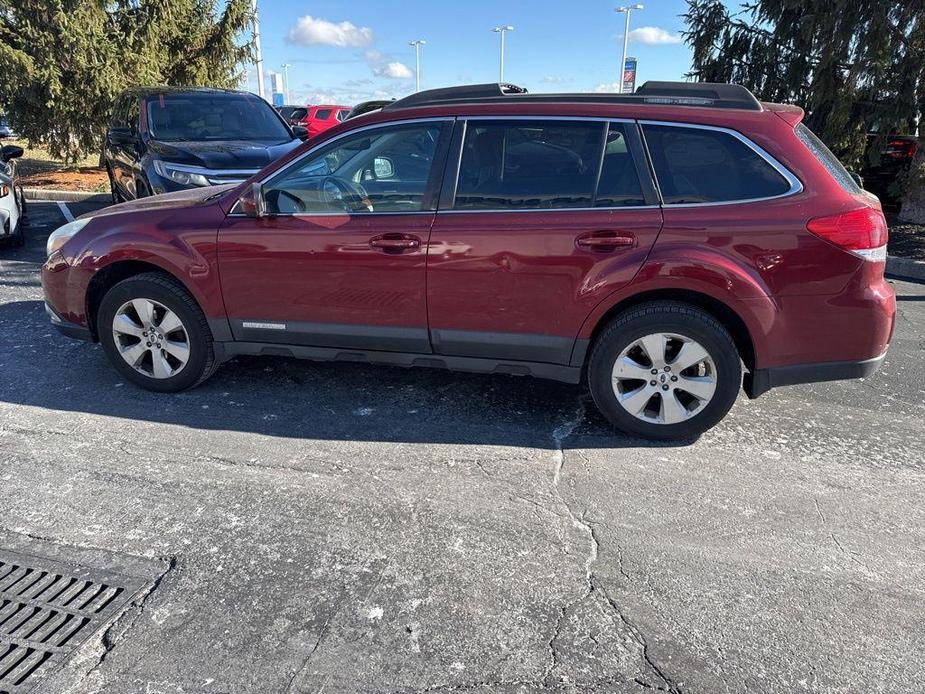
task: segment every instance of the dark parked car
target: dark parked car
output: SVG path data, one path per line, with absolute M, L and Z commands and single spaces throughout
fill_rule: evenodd
M 868 136 L 868 144 L 865 159 L 866 163 L 861 172 L 865 188 L 879 196 L 882 200 L 893 203 L 898 202 L 895 191 L 892 190 L 893 183 L 903 174 L 909 170 L 918 150 L 919 142 L 917 136 L 895 134 L 883 136 L 873 133 Z
M 391 99 L 387 100 L 373 100 L 359 103 L 348 113 L 345 119 L 346 120 L 370 113 L 381 109 L 395 101 L 395 99 Z
M 116 202 L 179 190 L 245 180 L 261 169 L 299 146 L 306 133 L 305 128 L 292 128 L 265 100 L 246 92 L 205 89 L 159 88 L 141 88 L 125 93 L 116 102 L 111 125 L 107 133 L 102 160 L 110 179 L 113 197 Z
M 98 341 L 122 377 L 154 391 L 178 391 L 202 383 L 226 358 L 265 354 L 535 376 L 588 385 L 595 403 L 612 424 L 633 434 L 660 439 L 694 437 L 722 419 L 743 387 L 750 398 L 789 384 L 868 376 L 880 365 L 893 334 L 896 301 L 884 277 L 888 228 L 877 198 L 863 191 L 821 141 L 803 125 L 801 108 L 759 102 L 743 86 L 649 82 L 632 95 L 530 95 L 486 84 L 417 93 L 364 118 L 342 123 L 240 186 L 174 194 L 155 201 L 118 206 L 62 227 L 50 236 L 42 280 L 51 321 L 67 335 Z

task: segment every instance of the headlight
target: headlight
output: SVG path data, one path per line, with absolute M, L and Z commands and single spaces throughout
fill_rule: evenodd
M 203 174 L 194 172 L 191 167 L 166 163 L 159 160 L 154 160 L 153 164 L 154 168 L 158 175 L 171 180 L 181 185 L 188 186 L 198 186 L 205 187 L 211 185 L 207 178 Z
M 83 228 L 91 221 L 92 217 L 88 217 L 72 221 L 58 228 L 49 236 L 46 247 L 47 254 L 49 257 L 63 246 L 66 242 Z

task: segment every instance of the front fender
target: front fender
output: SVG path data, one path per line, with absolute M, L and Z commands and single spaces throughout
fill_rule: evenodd
M 224 318 L 224 311 L 218 274 L 216 243 L 219 223 L 224 213 L 216 206 L 186 208 L 175 214 L 165 215 L 162 211 L 138 212 L 122 215 L 107 215 L 94 220 L 65 245 L 62 251 L 69 268 L 66 292 L 70 319 L 87 326 L 86 302 L 89 286 L 95 276 L 121 262 L 143 263 L 159 269 L 173 277 L 189 291 L 208 318 Z

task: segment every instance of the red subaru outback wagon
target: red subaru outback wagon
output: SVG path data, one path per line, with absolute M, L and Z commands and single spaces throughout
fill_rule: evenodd
M 585 378 L 597 407 L 616 428 L 659 440 L 694 436 L 714 425 L 729 411 L 741 387 L 753 399 L 775 386 L 867 376 L 879 366 L 892 336 L 896 298 L 884 278 L 887 229 L 879 204 L 804 125 L 800 108 L 760 102 L 736 85 L 648 83 L 631 95 L 532 95 L 509 85 L 478 85 L 421 92 L 336 127 L 240 185 L 165 195 L 115 206 L 65 225 L 51 235 L 42 276 L 50 319 L 65 334 L 99 342 L 116 368 L 131 382 L 156 391 L 177 391 L 197 385 L 234 355 L 288 355 L 317 360 L 347 360 L 543 377 L 577 384 Z

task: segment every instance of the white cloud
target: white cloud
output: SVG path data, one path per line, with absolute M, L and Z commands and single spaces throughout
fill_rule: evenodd
M 659 27 L 645 26 L 630 31 L 629 38 L 633 42 L 651 45 L 666 44 L 677 44 L 682 42 L 682 37 Z
M 614 82 L 612 83 L 602 83 L 596 86 L 593 91 L 596 93 L 616 93 L 620 91 L 621 86 L 619 82 Z
M 567 82 L 571 82 L 572 80 L 559 75 L 545 75 L 541 81 L 546 84 L 561 84 Z
M 374 66 L 373 69 L 374 74 L 381 77 L 385 77 L 393 79 L 409 79 L 413 77 L 413 71 L 407 66 L 400 62 L 389 62 L 384 65 Z
M 359 27 L 348 21 L 336 23 L 306 15 L 299 18 L 288 34 L 288 40 L 293 43 L 303 45 L 326 45 L 340 47 L 360 47 L 369 45 L 373 40 L 373 31 L 367 27 Z

